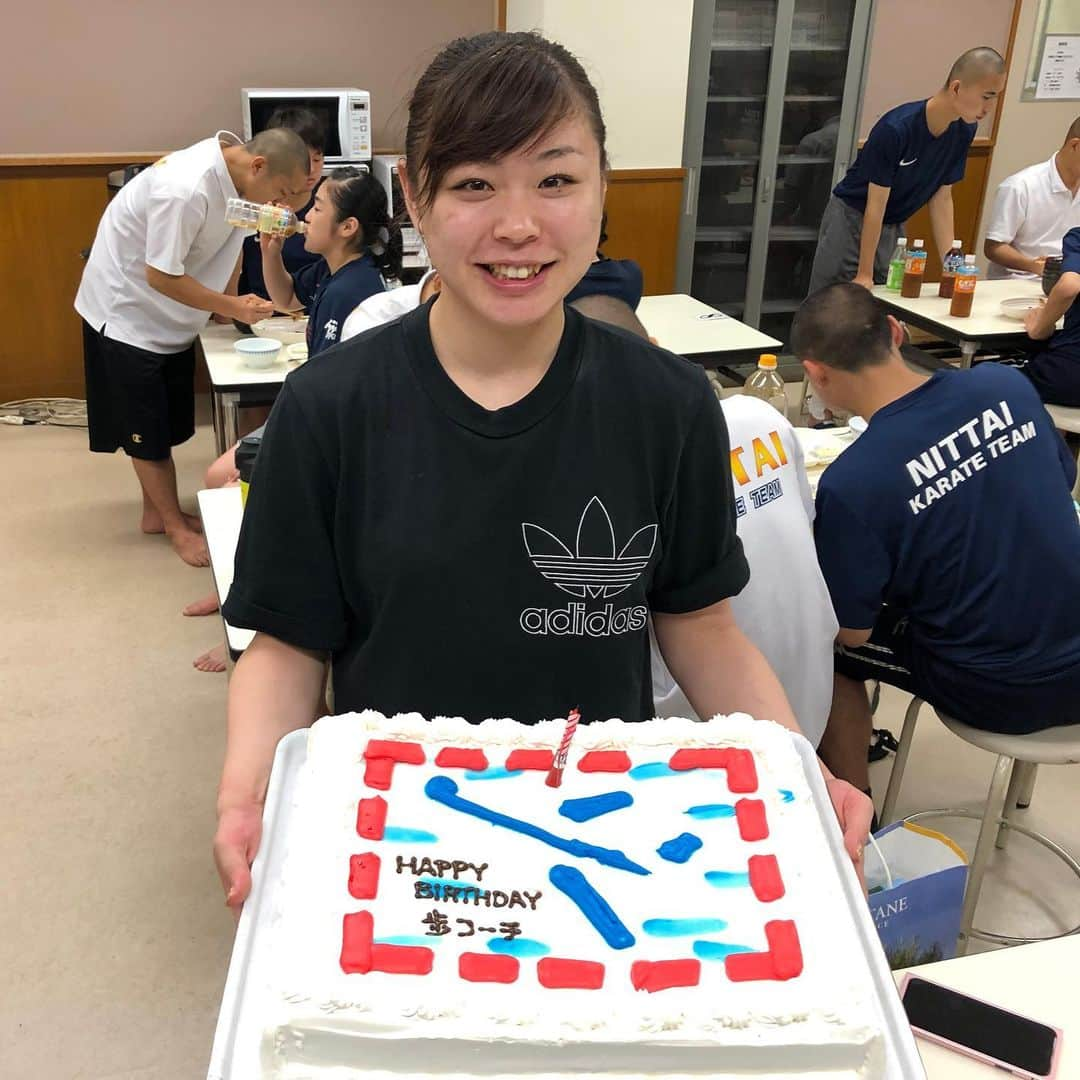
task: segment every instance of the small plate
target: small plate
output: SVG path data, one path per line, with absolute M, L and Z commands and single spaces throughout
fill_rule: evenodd
M 1004 317 L 1018 321 L 1024 321 L 1030 309 L 1042 306 L 1042 301 L 1036 297 L 1016 297 L 1003 300 L 1000 304 L 1000 312 Z
M 308 359 L 308 347 L 306 343 L 302 342 L 297 342 L 287 346 L 285 351 L 288 360 L 301 363 Z

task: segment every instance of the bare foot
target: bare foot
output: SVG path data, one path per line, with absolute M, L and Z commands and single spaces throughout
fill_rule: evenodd
M 206 542 L 202 535 L 185 528 L 173 530 L 169 535 L 170 542 L 181 559 L 190 565 L 198 567 L 204 567 L 209 565 L 209 557 Z
M 212 614 L 219 610 L 219 602 L 216 592 L 211 592 L 206 596 L 185 606 L 182 611 L 183 616 L 204 616 Z
M 163 520 L 157 510 L 144 510 L 140 525 L 141 531 L 150 535 L 162 534 L 166 532 Z M 201 518 L 196 515 L 182 513 L 186 528 L 193 532 L 201 534 L 203 530 Z
M 192 664 L 198 670 L 210 673 L 218 673 L 226 671 L 226 653 L 224 645 L 218 645 L 201 655 Z

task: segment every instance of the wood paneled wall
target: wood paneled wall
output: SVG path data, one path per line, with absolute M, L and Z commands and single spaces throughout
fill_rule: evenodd
M 143 154 L 11 159 L 0 161 L 0 299 L 0 401 L 47 396 L 85 397 L 80 321 L 72 306 L 84 264 L 80 252 L 91 245 L 100 216 L 108 202 L 107 173 L 125 164 L 154 160 L 158 154 Z M 604 252 L 613 258 L 634 258 L 643 268 L 646 293 L 673 292 L 680 202 L 683 189 L 682 169 L 627 170 L 611 174 L 607 199 L 609 240 Z

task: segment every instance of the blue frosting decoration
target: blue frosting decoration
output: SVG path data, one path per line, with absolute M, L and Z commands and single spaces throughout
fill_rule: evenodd
M 559 814 L 576 822 L 580 823 L 617 810 L 631 806 L 634 801 L 631 795 L 624 791 L 614 791 L 587 797 L 565 800 L 559 807 Z
M 666 762 L 651 762 L 641 764 L 630 769 L 627 775 L 633 780 L 642 780 L 683 775 L 685 774 L 674 769 Z
M 656 852 L 667 861 L 681 864 L 687 862 L 694 853 L 702 847 L 702 840 L 693 834 L 684 832 L 678 836 L 663 842 Z
M 487 948 L 494 953 L 504 955 L 509 955 L 524 959 L 541 957 L 549 954 L 551 950 L 549 946 L 537 940 L 522 937 L 509 940 L 502 938 L 493 938 L 488 941 Z
M 779 793 L 784 803 L 789 803 L 793 802 L 795 797 L 793 792 L 786 789 L 779 789 Z
M 435 834 L 425 830 L 402 827 L 386 826 L 384 830 L 383 839 L 390 842 L 426 844 L 438 842 L 438 838 Z
M 533 837 L 550 846 L 580 858 L 592 858 L 604 865 L 641 875 L 649 875 L 650 871 L 627 857 L 622 851 L 605 848 L 579 840 L 560 837 L 536 825 L 488 808 L 459 796 L 457 783 L 449 776 L 432 776 L 425 785 L 424 792 L 430 799 L 447 807 L 524 835 Z
M 609 946 L 615 949 L 624 949 L 635 945 L 635 937 L 615 913 L 601 894 L 592 886 L 581 872 L 575 868 L 557 863 L 549 870 L 549 881 L 572 900 Z
M 728 925 L 726 921 L 718 918 L 681 918 L 679 919 L 649 919 L 642 924 L 644 932 L 652 937 L 668 938 L 684 936 L 694 936 L 720 932 L 726 929 Z
M 708 871 L 704 875 L 706 881 L 711 885 L 718 888 L 744 887 L 749 885 L 749 872 L 721 871 Z
M 735 808 L 733 804 L 705 804 L 691 807 L 683 813 L 697 820 L 708 820 L 720 818 L 731 818 L 735 816 Z
M 397 945 L 410 946 L 429 946 L 443 940 L 439 935 L 397 935 L 383 938 L 376 938 L 375 944 Z
M 717 960 L 721 961 L 730 955 L 737 953 L 745 953 L 754 951 L 749 947 L 742 945 L 699 940 L 693 943 L 692 950 L 699 959 L 708 960 Z
M 449 889 L 458 890 L 450 896 L 459 896 L 464 900 L 474 898 L 464 895 L 469 891 L 479 894 L 481 890 L 480 886 L 470 882 L 434 877 L 421 877 L 419 881 L 432 887 L 434 899 L 447 899 L 448 895 L 444 890 Z
M 523 770 L 509 770 L 502 766 L 492 766 L 483 770 L 467 770 L 463 773 L 464 779 L 478 781 L 495 780 L 519 777 L 525 774 Z

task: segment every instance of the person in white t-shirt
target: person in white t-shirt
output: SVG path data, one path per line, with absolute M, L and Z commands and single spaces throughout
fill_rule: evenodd
M 264 131 L 246 144 L 227 130 L 161 159 L 122 188 L 102 216 L 74 305 L 82 319 L 90 450 L 110 454 L 122 448 L 131 459 L 143 493 L 142 531 L 167 534 L 178 555 L 192 566 L 208 565 L 208 556 L 198 519 L 180 510 L 171 448 L 194 434 L 194 341 L 212 313 L 249 323 L 272 314 L 273 304 L 254 295 L 237 297 L 229 285 L 238 269 L 244 232 L 227 224 L 226 201 L 239 196 L 256 202 L 287 201 L 305 184 L 309 164 L 307 147 L 296 133 L 280 128 Z
M 1041 277 L 1046 257 L 1062 255 L 1062 237 L 1071 229 L 1080 225 L 1080 116 L 1071 124 L 1062 147 L 1048 160 L 1028 167 L 1005 179 L 998 188 L 984 244 L 984 254 L 989 261 L 988 278 L 995 279 Z
M 720 401 L 730 440 L 737 520 L 736 528 L 750 567 L 750 582 L 731 602 L 737 624 L 764 655 L 781 683 L 805 736 L 816 747 L 822 736 L 832 701 L 834 643 L 839 627 L 817 558 L 813 535 L 814 505 L 799 444 L 791 424 L 766 402 L 744 395 L 733 395 Z M 694 716 L 693 709 L 671 675 L 654 644 L 652 650 L 653 693 L 657 716 Z

